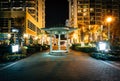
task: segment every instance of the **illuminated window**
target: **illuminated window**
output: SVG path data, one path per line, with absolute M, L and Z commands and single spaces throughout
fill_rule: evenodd
M 81 11 L 79 8 L 78 13 L 82 12 L 82 9 Z
M 83 12 L 87 12 L 87 9 L 83 9 Z
M 88 6 L 86 5 L 84 5 L 83 8 L 88 8 Z
M 94 12 L 94 8 L 90 8 L 90 12 Z

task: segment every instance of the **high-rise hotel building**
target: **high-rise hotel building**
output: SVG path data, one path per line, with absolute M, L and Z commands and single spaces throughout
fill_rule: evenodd
M 69 25 L 72 27 L 78 28 L 74 34 L 73 36 L 77 39 L 73 39 L 77 42 L 85 42 L 101 40 L 106 40 L 107 38 L 107 21 L 106 23 L 105 18 L 107 18 L 107 16 L 111 16 L 113 17 L 115 21 L 119 21 L 120 16 L 119 11 L 119 0 L 68 0 L 69 4 Z M 113 23 L 112 24 L 113 26 Z
M 0 33 L 12 33 L 17 32 L 19 35 L 23 36 L 23 34 L 28 34 L 30 37 L 30 35 L 35 36 L 39 35 L 41 32 L 40 28 L 45 27 L 45 0 L 0 0 Z

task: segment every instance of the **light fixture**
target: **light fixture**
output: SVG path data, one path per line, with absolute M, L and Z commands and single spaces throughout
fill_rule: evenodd
M 28 34 L 24 34 L 23 36 L 24 38 L 28 38 Z
M 19 45 L 12 45 L 12 52 L 14 53 L 19 51 Z
M 7 38 L 11 38 L 11 34 L 6 35 L 9 37 Z
M 99 50 L 101 51 L 106 50 L 107 44 L 104 42 L 99 42 L 98 47 L 99 45 Z

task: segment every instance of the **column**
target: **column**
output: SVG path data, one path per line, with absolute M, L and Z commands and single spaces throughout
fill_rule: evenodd
M 50 54 L 52 51 L 52 34 L 50 32 Z
M 108 41 L 110 41 L 110 21 L 108 24 Z
M 16 33 L 14 33 L 14 44 L 16 44 Z
M 74 27 L 78 27 L 77 22 L 77 0 L 74 0 L 74 4 L 73 2 L 74 8 L 74 13 L 73 11 L 74 15 Z
M 11 33 L 11 19 L 9 19 L 8 22 L 8 32 Z
M 66 48 L 66 52 L 70 51 L 69 50 L 69 46 L 68 39 L 68 32 L 67 35 L 67 41 Z
M 60 47 L 60 38 L 61 34 L 58 34 L 58 50 L 60 51 L 61 50 Z
M 68 0 L 69 4 L 69 26 L 71 26 L 71 12 L 72 14 L 71 9 L 71 0 Z

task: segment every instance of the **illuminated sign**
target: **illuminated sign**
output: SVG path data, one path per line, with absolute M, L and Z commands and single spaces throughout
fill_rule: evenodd
M 14 52 L 18 52 L 19 50 L 19 45 L 12 45 L 12 50 L 13 54 Z

